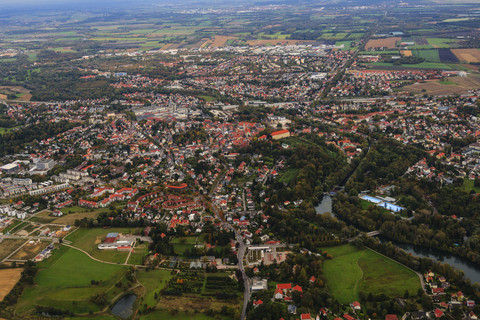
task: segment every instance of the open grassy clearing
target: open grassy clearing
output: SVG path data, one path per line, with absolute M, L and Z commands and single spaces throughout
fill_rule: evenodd
M 80 220 L 84 218 L 89 218 L 96 219 L 100 213 L 100 211 L 96 211 L 92 212 L 83 212 L 68 214 L 61 217 L 56 218 L 51 222 L 57 224 L 74 225 L 74 224 L 76 220 Z
M 415 273 L 403 266 L 368 249 L 359 249 L 352 245 L 348 244 L 337 247 L 327 248 L 324 250 L 334 257 L 324 262 L 324 272 L 330 292 L 342 303 L 345 304 L 359 299 L 359 292 L 372 293 L 378 294 L 383 293 L 392 298 L 402 296 L 407 289 L 411 293 L 416 293 L 420 288 L 420 281 Z
M 184 237 L 180 238 L 176 238 L 171 241 L 173 245 L 176 254 L 181 255 L 183 255 L 186 250 L 190 250 L 196 245 L 202 245 L 204 244 L 202 239 L 198 237 Z
M 103 242 L 107 234 L 111 232 L 116 232 L 126 234 L 138 234 L 141 229 L 129 228 L 113 228 L 109 229 L 98 228 L 94 229 L 79 229 L 67 236 L 65 239 L 71 241 L 73 245 L 86 251 L 94 257 L 103 261 L 120 263 L 124 263 L 128 255 L 128 251 L 104 250 L 99 250 L 97 245 Z
M 22 268 L 13 268 L 11 269 L 0 269 L 0 301 L 2 301 L 15 285 L 21 277 L 21 274 L 23 270 Z
M 475 187 L 474 184 L 474 180 L 466 179 L 465 178 L 463 186 L 466 192 L 471 192 L 472 190 L 477 193 L 480 193 L 480 187 Z
M 167 286 L 168 282 L 172 277 L 172 271 L 168 270 L 153 270 L 143 269 L 137 271 L 136 276 L 138 281 L 143 285 L 145 289 L 143 297 L 143 303 L 153 308 L 157 303 L 155 299 L 155 293 L 159 294 L 160 291 Z
M 279 180 L 280 182 L 289 184 L 298 174 L 300 170 L 301 169 L 289 169 L 281 176 Z
M 108 301 L 124 290 L 115 286 L 116 283 L 123 281 L 127 267 L 107 264 L 96 262 L 77 250 L 65 247 L 62 247 L 53 253 L 52 257 L 38 264 L 39 270 L 35 279 L 36 285 L 25 289 L 16 307 L 16 312 L 20 314 L 24 314 L 32 312 L 35 305 L 50 306 L 62 309 L 67 309 L 75 313 L 86 313 L 99 311 L 100 307 L 89 301 L 94 294 L 105 291 Z M 91 280 L 100 281 L 99 285 L 91 286 Z

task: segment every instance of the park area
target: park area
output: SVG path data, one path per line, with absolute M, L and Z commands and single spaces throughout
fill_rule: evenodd
M 362 292 L 366 293 L 383 294 L 393 298 L 403 296 L 406 290 L 410 293 L 417 293 L 421 287 L 419 278 L 415 273 L 402 265 L 369 249 L 363 248 L 359 248 L 350 244 L 323 249 L 333 258 L 324 262 L 324 273 L 329 290 L 338 301 L 343 304 L 347 304 L 359 299 L 359 293 Z

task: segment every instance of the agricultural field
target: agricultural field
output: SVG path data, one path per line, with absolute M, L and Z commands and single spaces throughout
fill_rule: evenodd
M 419 278 L 414 272 L 399 264 L 368 249 L 361 249 L 349 244 L 336 247 L 323 249 L 334 258 L 324 261 L 324 274 L 326 279 L 326 283 L 331 293 L 338 299 L 340 303 L 345 304 L 359 299 L 359 292 L 372 293 L 379 294 L 383 293 L 391 297 L 403 296 L 406 290 L 412 293 L 416 293 L 421 288 Z
M 95 258 L 103 261 L 119 263 L 124 263 L 128 255 L 128 251 L 104 250 L 98 250 L 98 244 L 102 243 L 108 233 L 115 232 L 126 234 L 138 234 L 141 229 L 129 228 L 113 228 L 109 229 L 97 228 L 92 229 L 78 229 L 66 237 L 65 240 L 72 241 L 72 245 L 84 250 Z
M 49 306 L 82 314 L 99 311 L 102 308 L 92 303 L 89 299 L 94 295 L 101 292 L 105 292 L 108 302 L 123 291 L 123 287 L 124 277 L 127 267 L 97 262 L 91 259 L 83 253 L 74 249 L 62 247 L 54 251 L 52 256 L 48 259 L 38 264 L 39 271 L 36 276 L 35 281 L 36 285 L 25 289 L 16 306 L 16 310 L 17 314 L 27 314 L 32 312 L 35 305 Z M 98 281 L 99 285 L 91 285 L 92 280 Z M 121 283 L 119 287 L 115 285 Z
M 9 269 L 0 269 L 0 301 L 2 301 L 5 297 L 12 289 L 19 280 L 20 280 L 23 269 L 21 268 L 13 268 Z
M 401 88 L 401 91 L 406 91 L 415 94 L 424 94 L 424 93 L 436 95 L 441 94 L 465 94 L 469 89 L 476 88 L 480 87 L 480 77 L 476 75 L 471 75 L 467 77 L 449 77 L 447 82 L 436 81 L 434 82 L 417 83 Z
M 385 48 L 392 49 L 396 48 L 397 44 L 397 42 L 399 42 L 403 39 L 399 37 L 391 37 L 389 38 L 373 39 L 369 40 L 365 46 L 365 50 L 369 51 L 368 50 L 376 48 Z
M 226 45 L 227 41 L 237 39 L 237 37 L 219 36 L 215 36 L 213 43 L 209 46 L 212 47 L 222 47 Z
M 480 49 L 452 49 L 453 54 L 457 57 L 459 61 L 469 63 L 479 63 L 480 61 Z
M 459 60 L 451 50 L 447 48 L 442 48 L 438 50 L 440 60 L 444 63 L 455 63 L 459 62 Z
M 455 45 L 457 42 L 457 40 L 449 38 L 427 38 L 428 43 L 434 48 L 450 48 L 455 47 Z
M 439 54 L 437 49 L 420 50 L 416 49 L 418 50 L 412 50 L 413 55 L 417 57 L 425 59 L 425 61 L 430 62 L 440 62 L 440 59 Z

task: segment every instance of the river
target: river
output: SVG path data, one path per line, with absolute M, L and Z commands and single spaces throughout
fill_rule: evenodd
M 136 295 L 132 294 L 128 294 L 120 299 L 111 310 L 111 313 L 123 319 L 127 319 L 129 317 L 133 314 L 133 305 L 137 297 Z
M 389 241 L 396 246 L 415 256 L 426 258 L 428 258 L 439 261 L 443 263 L 447 263 L 452 266 L 464 272 L 465 278 L 469 279 L 473 282 L 480 283 L 480 267 L 476 265 L 467 259 L 456 256 L 447 252 L 436 249 L 433 249 L 415 245 L 407 244 L 399 242 L 386 239 L 382 237 L 378 237 L 382 241 Z

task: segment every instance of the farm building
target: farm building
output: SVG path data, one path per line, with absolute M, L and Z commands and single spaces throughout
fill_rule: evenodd
M 108 233 L 103 243 L 102 243 L 98 245 L 98 249 L 103 250 L 130 250 L 135 240 L 135 236 L 122 236 L 118 233 Z

